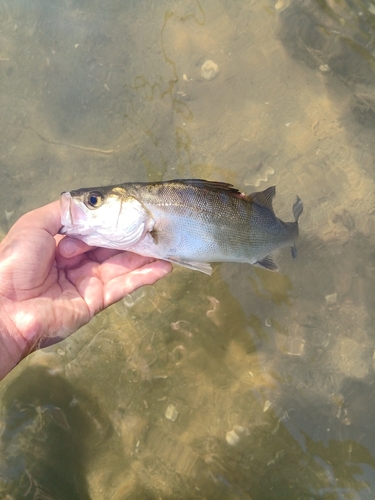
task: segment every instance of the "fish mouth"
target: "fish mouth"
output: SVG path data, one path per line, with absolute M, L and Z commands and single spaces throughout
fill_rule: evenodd
M 82 209 L 75 202 L 70 192 L 63 192 L 60 196 L 60 204 L 61 222 L 62 226 L 59 231 L 59 234 L 67 234 L 71 233 L 74 228 L 74 221 L 79 221 L 85 215 Z
M 73 226 L 73 221 L 71 211 L 71 202 L 72 198 L 70 192 L 63 192 L 60 196 L 60 204 L 61 222 L 62 226 L 59 231 L 59 234 L 66 234 L 67 230 Z

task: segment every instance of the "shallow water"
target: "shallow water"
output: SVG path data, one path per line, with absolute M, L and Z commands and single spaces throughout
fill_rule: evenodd
M 298 193 L 304 203 L 296 261 L 285 248 L 278 257 L 279 275 L 238 263 L 214 265 L 213 277 L 179 268 L 155 286 L 141 289 L 106 311 L 63 343 L 32 355 L 0 384 L 2 399 L 1 427 L 0 488 L 3 498 L 110 499 L 371 499 L 375 491 L 374 305 L 375 289 L 374 229 L 375 225 L 374 168 L 375 95 L 374 80 L 375 4 L 369 1 L 231 1 L 91 2 L 69 0 L 54 3 L 0 0 L 0 103 L 2 111 L 0 142 L 0 232 L 4 233 L 22 213 L 57 198 L 62 190 L 120 182 L 199 177 L 230 182 L 248 193 L 276 184 L 275 212 L 284 220 L 292 220 L 292 205 Z M 217 64 L 219 73 L 208 81 L 201 76 L 201 67 L 207 59 Z

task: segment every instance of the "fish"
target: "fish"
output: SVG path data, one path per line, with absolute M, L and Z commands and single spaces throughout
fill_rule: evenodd
M 60 233 L 79 239 L 92 246 L 131 251 L 141 255 L 164 260 L 208 274 L 212 273 L 211 262 L 229 262 L 248 263 L 272 271 L 279 271 L 271 253 L 280 248 L 290 245 L 293 258 L 297 255 L 295 243 L 299 233 L 298 220 L 303 210 L 303 205 L 298 195 L 293 207 L 294 222 L 284 222 L 275 215 L 272 204 L 276 191 L 275 185 L 262 191 L 249 194 L 242 193 L 231 184 L 200 179 L 177 179 L 163 182 L 132 182 L 102 187 L 84 188 L 61 193 L 60 199 L 61 225 Z

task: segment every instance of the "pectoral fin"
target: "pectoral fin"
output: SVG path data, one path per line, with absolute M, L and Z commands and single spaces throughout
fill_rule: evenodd
M 153 229 L 150 233 L 152 237 L 154 242 L 160 249 L 160 253 L 167 256 L 171 249 L 177 247 L 181 239 L 177 232 L 169 231 L 165 231 L 157 229 Z
M 261 260 L 254 263 L 254 266 L 269 270 L 269 271 L 273 271 L 275 272 L 279 271 L 279 269 L 277 265 L 274 261 L 271 255 L 269 255 L 267 256 Z

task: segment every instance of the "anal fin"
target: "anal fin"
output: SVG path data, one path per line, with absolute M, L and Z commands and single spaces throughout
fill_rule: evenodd
M 261 260 L 254 263 L 254 266 L 262 268 L 271 271 L 278 272 L 279 270 L 278 266 L 277 265 L 274 261 L 271 255 L 267 256 Z

